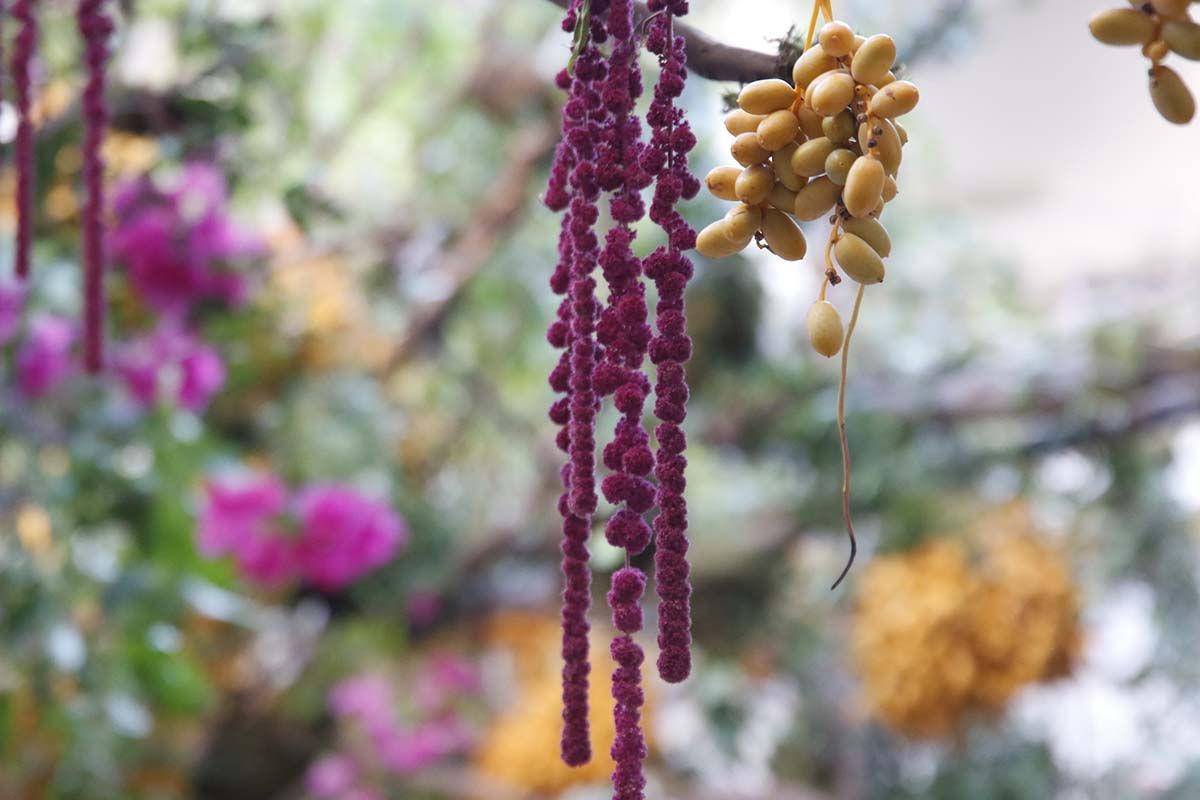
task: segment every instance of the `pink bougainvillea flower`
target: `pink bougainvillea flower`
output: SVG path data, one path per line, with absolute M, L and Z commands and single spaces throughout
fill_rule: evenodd
M 375 673 L 363 673 L 344 680 L 333 686 L 329 693 L 328 702 L 330 710 L 334 715 L 342 719 L 354 719 L 366 722 L 373 720 L 392 722 L 394 697 L 390 683 L 385 676 Z
M 20 325 L 25 296 L 25 290 L 21 285 L 10 283 L 0 283 L 0 347 L 10 341 Z
M 17 385 L 22 395 L 30 399 L 44 397 L 71 375 L 76 367 L 72 353 L 77 334 L 74 323 L 61 317 L 47 315 L 34 320 L 25 339 L 22 343 L 16 359 Z
M 292 498 L 280 479 L 270 474 L 229 481 L 210 481 L 200 513 L 197 534 L 200 552 L 209 557 L 233 554 L 243 574 L 252 581 L 272 587 L 295 578 L 303 578 L 323 592 L 343 589 L 370 571 L 389 561 L 408 538 L 404 521 L 385 503 L 371 499 L 349 487 L 338 485 L 317 485 Z M 157 386 L 153 377 L 138 371 L 133 372 L 134 392 L 150 393 L 144 385 Z M 186 380 L 180 390 L 180 403 L 190 402 Z
M 276 533 L 270 532 L 265 535 L 251 535 L 235 545 L 235 555 L 238 566 L 243 576 L 262 586 L 272 588 L 281 586 L 296 577 L 297 571 L 294 544 L 292 540 Z
M 209 162 L 197 161 L 189 161 L 184 166 L 174 184 L 166 191 L 166 195 L 182 218 L 194 220 L 204 217 L 224 206 L 228 198 L 228 189 L 225 177 L 215 165 Z
M 312 764 L 307 773 L 305 782 L 307 790 L 318 797 L 340 800 L 353 790 L 359 778 L 359 770 L 352 758 L 338 754 L 331 754 L 322 757 Z
M 245 283 L 241 276 L 227 268 L 230 263 L 240 259 L 261 256 L 265 250 L 261 242 L 243 230 L 227 213 L 227 190 L 225 178 L 212 163 L 192 162 L 185 166 L 174 182 L 164 189 L 144 177 L 118 187 L 113 195 L 120 222 L 111 235 L 110 247 L 115 260 L 126 267 L 135 292 L 161 315 L 182 316 L 202 302 L 214 301 L 236 305 L 246 297 Z
M 418 772 L 467 749 L 474 740 L 468 727 L 454 716 L 421 723 L 410 729 L 396 729 L 375 741 L 380 761 L 387 770 L 398 775 L 408 775 Z
M 308 489 L 301 494 L 296 504 L 300 533 L 296 546 L 298 563 L 306 579 L 319 589 L 329 591 L 341 589 L 368 572 L 388 562 L 407 539 L 407 527 L 388 504 L 368 498 L 352 488 L 339 485 L 320 485 Z
M 224 384 L 226 376 L 225 365 L 218 352 L 192 334 L 183 331 L 171 324 L 163 324 L 150 334 L 132 342 L 117 357 L 117 370 L 136 403 L 145 408 L 152 407 L 162 398 L 194 412 L 202 411 Z
M 372 774 L 378 779 L 388 775 L 404 777 L 417 773 L 452 757 L 468 752 L 475 742 L 474 730 L 455 712 L 446 710 L 447 704 L 432 712 L 420 702 L 406 702 L 402 708 L 395 705 L 399 697 L 387 675 L 375 672 L 364 672 L 336 683 L 328 694 L 329 708 L 340 724 L 350 726 L 350 740 L 360 745 L 345 753 L 360 775 Z M 448 696 L 450 692 L 475 693 L 478 689 L 478 677 L 474 666 L 455 656 L 447 654 L 434 657 L 426 663 L 415 685 L 405 688 L 403 695 L 407 701 L 424 692 L 432 681 L 440 685 L 440 691 Z M 320 762 L 309 771 L 308 785 L 313 793 L 323 798 L 316 786 L 340 786 L 354 781 L 354 770 L 334 760 L 328 767 Z
M 240 551 L 251 540 L 278 536 L 275 532 L 279 517 L 287 501 L 287 489 L 278 477 L 270 474 L 211 481 L 207 484 L 204 501 L 200 512 L 198 530 L 198 544 L 201 552 L 210 558 Z
M 465 659 L 450 653 L 442 653 L 430 657 L 415 680 L 412 695 L 413 702 L 424 712 L 432 714 L 445 709 L 452 700 L 458 697 L 477 694 L 481 689 L 481 678 L 475 665 Z
M 198 411 L 206 407 L 214 395 L 223 387 L 226 377 L 226 369 L 223 360 L 213 347 L 199 343 L 180 359 L 182 374 L 178 397 L 180 405 L 192 411 Z

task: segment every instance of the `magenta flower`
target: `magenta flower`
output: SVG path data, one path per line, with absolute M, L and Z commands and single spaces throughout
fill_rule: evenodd
M 175 316 L 184 315 L 201 302 L 214 301 L 233 305 L 245 299 L 244 279 L 227 268 L 231 262 L 264 254 L 263 245 L 245 232 L 226 214 L 227 192 L 224 176 L 213 166 L 196 162 L 188 164 L 175 182 L 164 190 L 145 177 L 117 188 L 113 201 L 121 222 L 112 233 L 110 244 L 114 258 L 126 266 L 134 291 L 159 313 Z
M 166 196 L 184 219 L 200 219 L 223 207 L 228 199 L 227 184 L 224 175 L 211 163 L 196 161 L 191 161 L 184 165 L 177 182 L 165 192 Z
M 475 742 L 474 731 L 465 719 L 449 709 L 455 692 L 461 697 L 475 694 L 478 690 L 478 675 L 474 666 L 453 655 L 443 653 L 428 660 L 414 683 L 399 693 L 385 674 L 366 672 L 344 679 L 331 688 L 327 698 L 330 711 L 349 735 L 344 738 L 350 746 L 340 756 L 327 756 L 313 765 L 308 774 L 308 790 L 319 797 L 331 797 L 334 789 L 357 783 L 358 790 L 376 790 L 375 782 L 362 781 L 358 776 L 372 775 L 376 782 L 390 776 L 407 777 L 468 751 Z M 443 696 L 435 709 L 420 695 L 431 688 Z M 352 795 L 338 794 L 339 800 Z
M 340 800 L 355 787 L 359 776 L 359 771 L 353 759 L 338 753 L 324 756 L 312 764 L 307 773 L 305 782 L 307 791 L 318 797 Z
M 132 218 L 127 218 L 111 234 L 111 248 L 114 258 L 126 265 L 134 289 L 141 298 L 160 313 L 176 315 L 186 312 L 192 304 L 208 295 L 208 273 L 205 265 L 198 259 L 190 257 L 177 235 L 175 214 L 168 207 L 146 208 Z
M 255 583 L 268 588 L 275 588 L 285 584 L 296 577 L 298 570 L 296 561 L 294 543 L 289 539 L 273 532 L 266 535 L 251 535 L 236 545 L 236 561 L 243 576 Z
M 75 369 L 72 351 L 76 338 L 76 331 L 72 322 L 60 317 L 47 315 L 36 319 L 30 327 L 28 335 L 21 346 L 16 359 L 17 383 L 19 390 L 26 398 L 33 399 L 44 397 L 72 374 Z
M 0 283 L 0 347 L 10 341 L 20 326 L 25 297 L 25 291 L 23 285 L 12 283 Z
M 407 528 L 388 504 L 367 498 L 352 488 L 338 485 L 326 485 L 311 488 L 302 493 L 296 502 L 300 536 L 296 543 L 296 553 L 299 565 L 306 579 L 319 589 L 329 591 L 341 589 L 368 572 L 388 562 L 407 539 Z
M 329 694 L 329 708 L 334 715 L 343 719 L 357 719 L 361 721 L 384 718 L 391 719 L 394 698 L 390 683 L 385 676 L 375 673 L 364 673 L 341 681 L 332 688 Z
M 161 398 L 195 412 L 202 411 L 224 384 L 226 376 L 225 364 L 215 349 L 199 340 L 195 335 L 183 331 L 171 324 L 164 324 L 148 335 L 129 344 L 118 357 L 116 367 L 129 392 L 137 404 L 145 408 L 153 407 Z
M 413 701 L 422 711 L 432 714 L 446 709 L 452 700 L 460 696 L 477 694 L 481 688 L 481 678 L 474 664 L 453 654 L 445 653 L 432 656 L 415 679 L 412 695 Z
M 376 744 L 378 755 L 385 769 L 397 775 L 408 775 L 416 773 L 468 748 L 473 740 L 470 730 L 454 716 L 422 723 L 411 729 L 393 729 L 377 739 Z
M 273 475 L 257 475 L 248 478 L 210 482 L 206 487 L 206 497 L 199 516 L 198 537 L 199 550 L 206 556 L 213 557 L 239 552 L 251 546 L 247 543 L 260 539 L 279 536 L 276 531 L 287 500 L 287 490 L 281 480 Z
M 235 481 L 213 481 L 206 488 L 206 498 L 199 515 L 198 546 L 207 557 L 234 556 L 243 575 L 254 582 L 273 587 L 300 577 L 323 591 L 333 591 L 345 588 L 363 575 L 390 560 L 407 539 L 405 523 L 387 504 L 365 497 L 352 488 L 338 485 L 314 486 L 291 498 L 288 488 L 275 476 L 263 475 Z

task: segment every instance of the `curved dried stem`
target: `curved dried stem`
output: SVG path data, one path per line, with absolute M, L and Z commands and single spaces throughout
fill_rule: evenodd
M 860 284 L 842 348 L 841 369 L 837 409 L 837 420 L 843 465 L 842 509 L 851 548 L 848 560 L 840 575 L 831 587 L 831 591 L 836 589 L 846 577 L 855 560 L 857 552 L 857 544 L 850 507 L 851 473 L 851 461 L 846 432 L 845 413 L 845 401 L 849 351 L 852 337 L 858 320 L 866 285 Z

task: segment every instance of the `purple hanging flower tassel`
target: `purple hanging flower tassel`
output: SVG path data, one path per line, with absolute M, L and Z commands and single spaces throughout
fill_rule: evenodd
M 558 504 L 562 521 L 562 569 L 564 576 L 562 619 L 562 668 L 563 727 L 560 753 L 565 763 L 578 767 L 591 759 L 589 720 L 589 639 L 590 625 L 588 621 L 591 582 L 587 542 L 591 526 L 590 518 L 576 516 L 569 508 L 571 469 L 569 462 L 562 469 L 564 488 Z M 568 394 L 553 404 L 550 414 L 552 421 L 561 426 L 558 443 L 563 452 L 569 451 L 570 378 L 571 300 L 566 296 L 560 306 L 559 317 L 550 329 L 548 338 L 554 346 L 566 348 L 551 376 L 551 385 L 556 392 Z M 564 295 L 568 291 L 570 265 L 573 260 L 570 231 L 563 229 L 559 245 L 560 260 L 550 284 L 556 293 Z M 569 225 L 569 215 L 564 220 L 564 225 Z
M 84 279 L 85 314 L 85 365 L 90 372 L 97 374 L 103 367 L 103 333 L 105 308 L 103 286 L 105 267 L 104 216 L 104 166 L 102 148 L 108 121 L 108 110 L 105 98 L 106 68 L 109 55 L 108 40 L 113 31 L 113 24 L 106 12 L 107 0 L 80 0 L 77 15 L 78 29 L 83 39 L 88 80 L 81 99 L 86 129 L 83 151 L 83 171 L 87 197 L 83 214 L 82 231 L 85 274 Z
M 653 522 L 656 537 L 655 578 L 659 600 L 658 642 L 660 650 L 657 665 L 662 680 L 679 683 L 689 677 L 691 666 L 691 626 L 687 528 L 685 435 L 681 426 L 685 419 L 688 393 L 684 363 L 690 359 L 692 343 L 686 332 L 684 293 L 694 269 L 684 252 L 695 247 L 695 233 L 674 207 L 680 199 L 692 199 L 701 186 L 687 166 L 687 155 L 697 141 L 675 100 L 683 93 L 687 75 L 684 39 L 673 34 L 673 18 L 687 14 L 688 0 L 649 0 L 650 12 L 662 12 L 652 20 L 646 47 L 659 56 L 661 71 L 647 119 L 653 130 L 650 144 L 643 156 L 642 166 L 657 179 L 649 216 L 668 234 L 668 246 L 658 249 L 645 259 L 645 274 L 656 282 L 659 298 L 656 308 L 656 335 L 650 343 L 650 359 L 657 367 L 655 415 L 660 422 L 655 431 L 658 447 L 654 472 L 658 482 L 659 513 Z
M 644 693 L 641 687 L 641 666 L 644 659 L 643 651 L 631 636 L 642 629 L 643 616 L 640 601 L 645 590 L 646 578 L 641 571 L 631 567 L 626 567 L 614 573 L 608 598 L 614 626 L 623 634 L 612 641 L 610 651 L 617 666 L 612 675 L 616 735 L 610 753 L 615 763 L 613 777 L 613 800 L 643 800 L 645 783 L 642 764 L 648 752 L 641 728 L 641 709 L 644 703 Z
M 646 477 L 655 466 L 648 436 L 641 422 L 650 384 L 642 369 L 651 336 L 641 263 L 631 250 L 635 234 L 631 226 L 646 213 L 640 193 L 652 179 L 640 166 L 641 124 L 632 111 L 641 90 L 641 74 L 636 61 L 638 51 L 631 0 L 613 0 L 609 14 L 609 33 L 615 39 L 607 79 L 600 93 L 613 118 L 596 169 L 602 188 L 614 191 L 610 207 L 616 226 L 609 231 L 599 260 L 609 289 L 609 302 L 598 321 L 597 338 L 604 347 L 604 357 L 596 372 L 595 387 L 600 395 L 613 394 L 615 407 L 622 415 L 615 427 L 613 440 L 603 449 L 603 462 L 611 472 L 601 484 L 606 500 L 620 508 L 606 526 L 607 541 L 635 556 L 649 545 L 651 529 L 642 516 L 654 506 L 655 488 Z
M 17 176 L 16 197 L 17 219 L 16 247 L 14 260 L 16 273 L 21 279 L 29 275 L 32 236 L 34 180 L 34 131 L 31 117 L 32 91 L 31 69 L 38 42 L 38 24 L 35 14 L 36 0 L 16 0 L 12 9 L 12 16 L 20 25 L 14 40 L 11 68 L 15 90 L 18 125 L 14 149 L 14 157 Z
M 570 93 L 562 114 L 563 138 L 558 148 L 544 202 L 553 210 L 565 210 L 559 242 L 559 262 L 551 281 L 552 291 L 565 296 L 547 335 L 550 343 L 565 350 L 550 378 L 552 389 L 563 396 L 552 405 L 550 416 L 561 427 L 557 443 L 569 456 L 562 473 L 564 490 L 558 505 L 563 520 L 562 567 L 565 582 L 562 607 L 563 707 L 562 759 L 569 765 L 578 766 L 591 760 L 591 749 L 588 717 L 590 572 L 587 541 L 598 500 L 595 485 L 595 419 L 599 402 L 591 381 L 599 355 L 594 333 L 598 309 L 593 275 L 600 245 L 594 229 L 600 215 L 596 204 L 600 194 L 593 163 L 604 126 L 603 105 L 596 87 L 604 74 L 604 64 L 595 45 L 607 38 L 597 0 L 593 0 L 585 44 L 575 63 L 574 75 L 565 70 L 557 77 L 557 85 Z M 582 0 L 571 0 L 562 28 L 571 33 L 580 22 Z
M 603 450 L 603 462 L 611 472 L 600 485 L 606 500 L 619 508 L 606 525 L 606 540 L 627 552 L 627 566 L 614 574 L 608 598 L 614 626 L 622 633 L 609 646 L 617 666 L 612 677 L 615 737 L 610 753 L 615 762 L 613 800 L 643 800 L 645 783 L 643 764 L 647 752 L 641 725 L 643 651 L 631 636 L 642 629 L 641 601 L 647 579 L 641 571 L 628 565 L 628 557 L 646 550 L 652 532 L 643 515 L 653 507 L 657 490 L 647 478 L 655 463 L 642 420 L 650 383 L 642 369 L 651 337 L 641 263 L 631 249 L 635 234 L 631 226 L 646 214 L 641 192 L 652 178 L 641 168 L 641 124 L 634 111 L 642 86 L 632 0 L 612 0 L 608 16 L 608 31 L 614 42 L 601 97 L 611 117 L 596 166 L 600 187 L 613 193 L 609 209 L 616 225 L 609 231 L 599 260 L 609 291 L 609 301 L 598 322 L 596 337 L 605 350 L 593 387 L 602 395 L 612 394 L 620 415 L 612 440 Z
M 4 54 L 4 25 L 8 16 L 8 5 L 7 0 L 0 0 L 0 100 L 3 100 L 3 96 Z

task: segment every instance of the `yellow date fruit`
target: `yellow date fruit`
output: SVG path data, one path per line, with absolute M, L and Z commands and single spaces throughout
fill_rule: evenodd
M 1169 67 L 1160 65 L 1155 68 L 1150 80 L 1150 90 L 1153 103 L 1163 118 L 1174 124 L 1185 124 L 1191 121 L 1195 114 L 1196 107 L 1194 97 L 1179 75 Z
M 844 22 L 838 21 L 832 21 L 824 25 L 819 32 L 818 41 L 828 55 L 835 58 L 840 58 L 849 55 L 854 45 L 855 35 L 850 26 Z
M 724 218 L 724 231 L 727 238 L 734 242 L 746 240 L 752 237 L 762 224 L 762 211 L 758 208 L 739 203 L 728 211 Z
M 878 220 L 870 217 L 854 218 L 843 221 L 842 230 L 846 233 L 852 234 L 864 240 L 877 253 L 884 258 L 890 255 L 892 247 L 890 237 L 886 229 Z
M 854 116 L 848 109 L 838 114 L 824 119 L 822 123 L 822 129 L 824 136 L 839 145 L 845 145 L 854 136 L 856 129 Z
M 897 51 L 894 39 L 884 34 L 878 34 L 868 38 L 856 51 L 851 63 L 851 72 L 857 83 L 879 86 L 895 62 Z
M 882 282 L 885 272 L 882 260 L 878 253 L 863 239 L 853 234 L 843 233 L 834 246 L 834 254 L 840 267 L 847 276 L 861 284 L 868 285 Z
M 746 133 L 752 133 L 756 131 L 759 125 L 766 117 L 765 115 L 751 114 L 738 108 L 727 113 L 724 119 L 724 125 L 728 132 L 735 136 Z
M 881 201 L 885 180 L 887 176 L 883 164 L 876 158 L 864 157 L 856 160 L 850 168 L 843 192 L 843 202 L 848 212 L 854 217 L 865 217 L 872 212 Z
M 847 72 L 832 72 L 814 83 L 808 96 L 809 103 L 815 112 L 824 117 L 830 117 L 847 108 L 854 98 L 855 86 L 854 80 Z
M 836 203 L 841 194 L 843 188 L 833 183 L 826 175 L 811 181 L 797 193 L 793 212 L 797 219 L 804 221 L 811 221 L 816 220 L 829 213 Z
M 815 44 L 805 51 L 796 62 L 793 68 L 793 82 L 797 88 L 807 89 L 812 81 L 820 75 L 837 67 L 837 61 L 827 53 L 820 44 Z
M 1183 19 L 1187 18 L 1189 5 L 1192 0 L 1150 0 L 1150 4 L 1157 13 L 1164 18 L 1173 19 Z
M 895 127 L 889 120 L 880 118 L 868 121 L 859 126 L 857 134 L 858 140 L 864 151 L 872 150 L 880 160 L 888 174 L 897 174 L 902 158 L 902 146 L 900 137 Z M 875 142 L 874 148 L 870 148 L 871 141 Z
M 750 243 L 750 237 L 743 241 L 734 241 L 727 237 L 725 219 L 720 219 L 707 226 L 698 233 L 696 241 L 696 249 L 702 255 L 711 259 L 718 259 L 730 256 L 742 250 Z
M 762 214 L 762 232 L 767 244 L 775 254 L 786 260 L 793 261 L 804 259 L 807 249 L 807 243 L 798 225 L 786 213 L 769 207 Z
M 744 166 L 765 163 L 770 156 L 770 152 L 763 148 L 758 142 L 757 133 L 749 132 L 736 136 L 730 149 L 731 154 L 738 163 Z
M 766 150 L 773 152 L 779 150 L 789 144 L 793 143 L 799 130 L 798 120 L 790 110 L 785 109 L 772 113 L 763 119 L 757 129 L 756 134 L 759 145 Z
M 720 199 L 730 201 L 736 200 L 735 183 L 742 170 L 733 166 L 718 166 L 711 170 L 705 178 L 705 184 L 712 195 Z
M 876 116 L 889 119 L 907 114 L 915 108 L 919 100 L 919 91 L 915 85 L 907 81 L 896 81 L 883 88 L 872 97 L 868 107 L 870 112 Z
M 834 184 L 841 186 L 845 185 L 850 171 L 858 155 L 850 150 L 845 148 L 834 150 L 827 158 L 825 164 L 825 173 Z
M 1138 45 L 1146 43 L 1154 37 L 1155 27 L 1153 19 L 1142 11 L 1131 8 L 1120 8 L 1103 11 L 1095 15 L 1089 23 L 1089 28 L 1094 38 L 1105 44 L 1114 45 Z
M 777 180 L 793 192 L 799 190 L 806 182 L 806 178 L 795 173 L 792 167 L 792 159 L 799 145 L 792 143 L 778 150 L 772 154 L 771 161 Z
M 775 183 L 775 177 L 774 170 L 766 165 L 756 164 L 746 167 L 738 177 L 735 183 L 735 193 L 737 198 L 748 205 L 756 206 L 765 201 Z
M 1200 25 L 1188 20 L 1172 21 L 1165 22 L 1162 31 L 1163 41 L 1170 50 L 1185 58 L 1196 60 L 1200 60 Z
M 765 115 L 791 106 L 796 96 L 795 90 L 787 82 L 776 78 L 755 81 L 745 85 L 738 96 L 738 105 L 742 110 L 752 114 Z
M 801 105 L 796 112 L 801 131 L 806 139 L 818 138 L 824 135 L 823 128 L 823 118 L 818 115 L 808 107 Z
M 819 300 L 809 310 L 806 320 L 806 326 L 810 342 L 815 351 L 829 359 L 840 352 L 843 343 L 844 333 L 840 316 L 835 307 L 827 301 Z
M 836 147 L 834 143 L 827 138 L 823 137 L 813 139 L 799 146 L 793 156 L 791 164 L 793 171 L 798 175 L 810 178 L 822 174 L 825 166 L 825 162 L 829 155 Z
M 882 197 L 883 202 L 890 202 L 898 195 L 898 186 L 897 182 L 893 176 L 889 175 L 885 181 Z
M 797 192 L 790 189 L 782 183 L 776 183 L 767 198 L 767 203 L 775 208 L 788 213 L 792 213 L 794 209 L 796 200 Z

